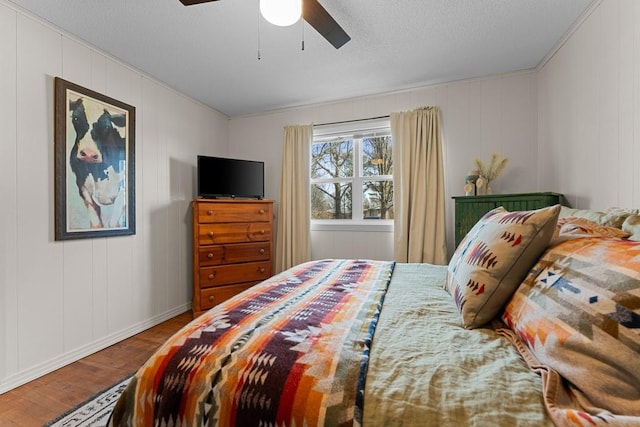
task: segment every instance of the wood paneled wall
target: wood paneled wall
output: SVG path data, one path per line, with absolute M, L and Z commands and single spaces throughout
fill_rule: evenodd
M 229 118 L 180 94 L 138 71 L 0 0 L 0 192 L 2 199 L 0 208 L 0 393 L 189 309 L 191 300 L 190 201 L 195 195 L 196 154 L 226 155 Z M 136 106 L 136 203 L 137 233 L 133 236 L 55 242 L 54 237 L 54 174 L 53 83 L 55 75 Z
M 633 0 L 605 0 L 594 4 L 573 33 L 538 71 L 539 121 L 539 143 L 540 157 L 538 174 L 542 185 L 562 191 L 571 206 L 578 208 L 605 209 L 609 207 L 640 207 L 640 2 Z
M 440 107 L 443 127 L 445 190 L 447 197 L 447 235 L 449 252 L 453 252 L 453 201 L 448 197 L 463 194 L 464 179 L 477 156 L 487 160 L 494 151 L 508 157 L 512 160 L 501 177 L 492 185 L 495 192 L 556 191 L 555 187 L 543 188 L 538 184 L 537 169 L 537 106 L 535 73 L 531 71 L 436 85 L 393 93 L 351 99 L 339 102 L 314 105 L 247 117 L 232 118 L 230 122 L 230 153 L 236 157 L 265 159 L 267 169 L 266 186 L 267 197 L 278 200 L 282 149 L 283 127 L 290 124 L 322 123 L 375 117 L 435 104 Z M 325 231 L 313 231 L 312 254 L 313 258 L 338 257 L 366 257 L 378 259 L 393 259 L 393 231 L 335 232 Z

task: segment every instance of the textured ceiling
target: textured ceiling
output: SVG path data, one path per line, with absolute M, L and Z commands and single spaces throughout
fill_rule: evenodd
M 159 80 L 231 117 L 256 113 L 287 107 L 410 88 L 428 84 L 533 68 L 539 63 L 590 4 L 592 0 L 319 0 L 353 39 L 337 51 L 308 25 L 300 23 L 285 28 L 273 26 L 259 17 L 259 0 L 225 0 L 186 7 L 176 0 L 8 0 Z M 305 50 L 300 49 L 303 37 Z

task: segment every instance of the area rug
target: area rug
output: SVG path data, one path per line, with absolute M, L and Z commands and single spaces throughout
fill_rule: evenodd
M 44 427 L 101 427 L 106 426 L 109 416 L 119 396 L 120 396 L 132 377 L 130 375 L 114 385 L 98 393 L 89 399 L 62 415 L 44 425 Z

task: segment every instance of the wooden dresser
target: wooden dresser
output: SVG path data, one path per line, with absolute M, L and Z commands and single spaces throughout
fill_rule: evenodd
M 258 200 L 197 199 L 192 202 L 193 220 L 193 312 L 194 318 L 214 306 L 272 275 L 273 233 L 273 201 Z
M 502 206 L 509 211 L 513 211 L 532 210 L 554 205 L 560 203 L 561 195 L 556 193 L 546 192 L 541 192 L 537 193 L 507 194 L 499 194 L 476 196 L 457 196 L 452 198 L 455 200 L 455 243 L 456 247 L 460 242 L 483 215 L 489 211 L 497 207 Z

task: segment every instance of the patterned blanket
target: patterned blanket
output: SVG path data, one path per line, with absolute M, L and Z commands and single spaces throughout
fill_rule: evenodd
M 395 264 L 391 262 L 352 260 L 324 260 L 306 263 L 275 276 L 241 295 L 225 302 L 196 319 L 162 346 L 136 374 L 116 406 L 109 425 L 116 426 L 144 425 L 207 426 L 248 426 L 361 425 L 364 383 L 366 377 L 370 344 L 389 281 Z

